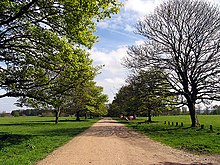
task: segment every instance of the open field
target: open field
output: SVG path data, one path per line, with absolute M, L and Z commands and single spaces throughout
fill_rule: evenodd
M 204 124 L 204 129 L 198 128 L 190 128 L 190 116 L 180 115 L 182 116 L 166 116 L 154 117 L 153 120 L 154 122 L 150 124 L 143 123 L 138 125 L 138 122 L 144 121 L 148 118 L 139 118 L 138 120 L 134 120 L 129 122 L 125 122 L 128 127 L 132 127 L 136 130 L 141 131 L 149 137 L 155 140 L 176 148 L 182 149 L 198 153 L 216 154 L 220 154 L 220 116 L 202 115 L 198 116 L 200 124 Z M 184 122 L 184 127 L 179 126 L 175 126 L 175 122 Z M 173 121 L 174 123 L 173 127 L 172 125 L 164 124 L 165 120 L 167 124 L 169 120 L 171 124 Z M 213 125 L 213 131 L 210 132 L 209 125 Z
M 32 164 L 38 160 L 43 158 L 49 153 L 60 146 L 68 142 L 74 136 L 80 133 L 91 126 L 91 125 L 98 120 L 89 120 L 77 122 L 72 118 L 62 117 L 60 119 L 60 123 L 57 125 L 54 124 L 54 117 L 5 117 L 0 119 L 0 164 L 5 165 L 15 165 L 20 164 L 25 165 Z

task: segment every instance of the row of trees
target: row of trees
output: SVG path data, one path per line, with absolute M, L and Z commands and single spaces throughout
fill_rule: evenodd
M 127 85 L 123 86 L 116 95 L 110 107 L 109 111 L 109 115 L 113 116 L 117 116 L 124 115 L 129 116 L 131 115 L 135 117 L 137 115 L 144 115 L 148 116 L 148 122 L 152 122 L 151 115 L 157 115 L 161 112 L 170 110 L 175 108 L 176 98 L 171 91 L 171 87 L 167 81 L 163 71 L 155 69 L 145 70 L 141 70 L 131 76 L 127 80 Z
M 208 114 L 215 115 L 220 115 L 220 106 L 219 105 L 215 105 L 214 107 L 213 105 L 213 111 L 212 111 Z
M 151 68 L 156 68 L 160 70 L 163 70 L 167 81 L 176 95 L 180 98 L 179 103 L 188 106 L 192 123 L 192 127 L 196 127 L 197 123 L 195 109 L 195 105 L 198 103 L 202 103 L 206 104 L 214 100 L 220 101 L 220 20 L 220 13 L 219 8 L 205 1 L 199 0 L 169 0 L 164 2 L 154 10 L 154 12 L 146 16 L 137 23 L 135 32 L 146 38 L 145 43 L 141 45 L 134 45 L 129 48 L 128 55 L 124 63 L 127 68 L 134 70 L 148 70 Z
M 104 110 L 104 102 L 108 100 L 105 95 L 101 94 L 102 88 L 95 85 L 93 81 L 100 67 L 94 67 L 90 58 L 86 50 L 91 48 L 98 38 L 94 35 L 96 22 L 118 12 L 121 4 L 114 0 L 107 1 L 103 0 L 98 1 L 94 0 L 76 0 L 72 1 L 66 0 L 31 0 L 21 1 L 17 0 L 13 1 L 3 0 L 0 3 L 0 71 L 0 88 L 4 89 L 5 93 L 0 95 L 0 98 L 5 97 L 18 97 L 18 105 L 23 106 L 23 105 L 35 107 L 50 107 L 56 110 L 56 123 L 58 123 L 58 119 L 61 109 L 74 108 L 81 110 L 85 110 L 94 111 L 98 109 Z

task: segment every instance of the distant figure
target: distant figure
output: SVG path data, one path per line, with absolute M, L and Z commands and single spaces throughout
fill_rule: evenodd
M 133 120 L 134 117 L 133 116 L 129 116 L 129 119 L 132 120 Z

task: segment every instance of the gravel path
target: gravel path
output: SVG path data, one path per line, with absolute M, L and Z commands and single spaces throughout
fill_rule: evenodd
M 153 141 L 146 137 L 127 128 L 121 124 L 108 118 L 101 120 L 95 124 L 83 133 L 76 137 L 71 140 L 70 142 L 56 150 L 49 155 L 43 160 L 38 162 L 37 165 L 188 165 L 192 164 L 197 165 L 215 165 L 220 164 L 220 157 L 208 156 L 202 156 L 194 155 L 181 151 L 177 150 Z

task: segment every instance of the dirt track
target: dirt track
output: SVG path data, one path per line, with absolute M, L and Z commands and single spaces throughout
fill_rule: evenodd
M 104 119 L 101 120 L 83 133 L 78 136 L 74 138 L 68 143 L 62 147 L 53 152 L 47 157 L 43 160 L 37 163 L 37 165 L 185 165 L 194 164 L 213 165 L 220 164 L 220 157 L 203 156 L 193 155 L 182 151 L 176 150 L 151 140 L 142 135 L 130 130 L 124 126 L 111 119 Z

